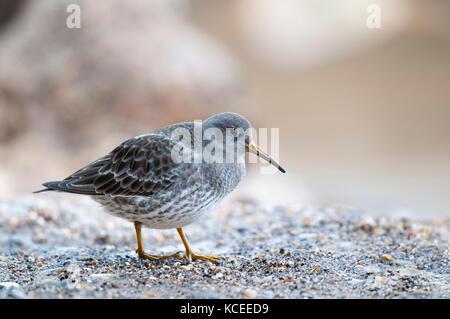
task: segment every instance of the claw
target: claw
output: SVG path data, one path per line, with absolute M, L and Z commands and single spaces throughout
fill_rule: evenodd
M 193 260 L 199 260 L 208 261 L 214 264 L 219 265 L 220 263 L 219 264 L 220 257 L 208 255 L 198 255 L 191 250 L 190 250 L 186 253 L 184 253 L 183 257 L 186 257 L 189 261 L 190 262 Z
M 167 255 L 158 255 L 148 254 L 144 252 L 141 235 L 141 225 L 139 222 L 135 222 L 135 228 L 138 247 L 136 251 L 140 259 L 157 260 L 172 258 L 179 258 L 186 257 L 190 262 L 193 260 L 200 260 L 213 263 L 214 264 L 219 265 L 220 257 L 209 255 L 198 255 L 192 252 L 181 228 L 176 228 L 182 240 L 185 247 L 186 251 L 183 256 L 178 253 Z
M 190 262 L 193 260 L 201 260 L 213 263 L 217 265 L 221 264 L 217 261 L 220 260 L 220 257 L 208 255 L 198 255 L 192 252 L 192 251 L 189 246 L 188 242 L 183 232 L 182 228 L 177 228 L 177 230 L 182 240 L 186 250 L 186 252 L 184 255 Z
M 136 252 L 141 259 L 156 260 L 171 258 L 179 258 L 183 257 L 176 253 L 168 255 L 158 255 L 148 254 L 142 251 L 139 251 L 139 249 L 137 249 Z
M 184 256 L 191 262 L 193 260 L 200 260 L 213 263 L 217 265 L 221 264 L 219 263 L 220 257 L 209 255 L 198 255 L 194 253 L 191 251 L 189 251 L 189 254 L 186 254 L 185 252 Z

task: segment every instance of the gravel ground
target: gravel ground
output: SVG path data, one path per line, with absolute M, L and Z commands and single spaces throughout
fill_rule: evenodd
M 265 209 L 252 202 L 225 202 L 206 219 L 184 229 L 195 252 L 224 256 L 219 266 L 199 261 L 189 263 L 184 259 L 172 259 L 160 261 L 139 260 L 135 252 L 136 246 L 133 224 L 103 213 L 100 207 L 88 198 L 65 195 L 44 194 L 19 199 L 14 202 L 0 202 L 0 298 L 446 298 L 450 298 L 449 253 L 449 219 L 421 222 L 407 218 L 381 217 L 346 206 Z M 144 249 L 149 253 L 160 254 L 184 250 L 175 230 L 157 230 L 143 229 Z

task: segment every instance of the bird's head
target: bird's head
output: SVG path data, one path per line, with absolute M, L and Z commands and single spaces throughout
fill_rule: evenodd
M 261 149 L 252 139 L 252 131 L 250 122 L 244 117 L 236 113 L 228 112 L 216 114 L 204 121 L 202 126 L 203 134 L 203 138 L 207 140 L 209 139 L 214 135 L 217 139 L 217 135 L 221 135 L 223 143 L 221 146 L 225 152 L 225 157 L 231 154 L 233 159 L 236 153 L 237 158 L 243 158 L 246 152 L 252 153 L 265 160 L 277 168 L 284 173 L 286 172 L 277 161 L 276 161 L 268 154 Z

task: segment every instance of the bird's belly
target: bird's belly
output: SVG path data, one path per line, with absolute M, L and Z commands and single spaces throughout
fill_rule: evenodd
M 144 227 L 159 229 L 178 228 L 183 227 L 189 224 L 211 212 L 217 205 L 222 200 L 213 194 L 204 194 L 200 197 L 198 193 L 194 192 L 183 196 L 170 196 L 158 197 L 132 196 L 95 196 L 93 199 L 103 205 L 109 214 L 125 219 L 131 222 L 140 222 Z

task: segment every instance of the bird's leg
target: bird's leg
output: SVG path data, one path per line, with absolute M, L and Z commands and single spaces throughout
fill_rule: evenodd
M 134 223 L 135 227 L 136 234 L 138 249 L 137 247 L 136 253 L 138 254 L 139 258 L 143 258 L 151 260 L 157 260 L 167 258 L 175 257 L 180 258 L 181 256 L 177 253 L 169 255 L 154 255 L 145 253 L 143 247 L 141 235 L 141 223 L 137 222 Z
M 184 255 L 190 260 L 188 261 L 199 259 L 199 260 L 208 261 L 218 265 L 220 257 L 207 255 L 198 255 L 193 252 L 190 248 L 187 240 L 183 232 L 182 228 L 177 228 L 177 230 L 182 240 L 185 247 L 186 251 Z

